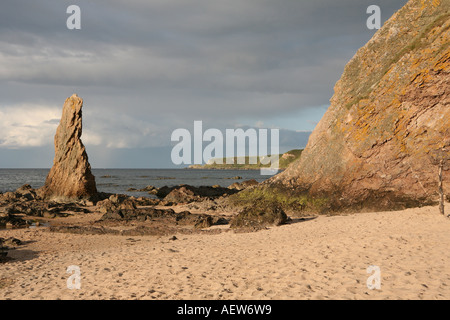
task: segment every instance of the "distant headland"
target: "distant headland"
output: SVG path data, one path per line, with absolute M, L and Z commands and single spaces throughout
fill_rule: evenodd
M 190 169 L 200 169 L 223 170 L 258 170 L 262 168 L 269 168 L 271 164 L 262 164 L 260 157 L 255 157 L 256 164 L 251 164 L 252 157 L 247 156 L 245 157 L 234 157 L 232 161 L 229 160 L 232 158 L 224 158 L 220 159 L 222 161 L 217 161 L 218 159 L 211 159 L 207 164 L 203 165 L 192 165 L 187 168 Z M 282 170 L 286 169 L 289 165 L 299 159 L 304 149 L 295 149 L 279 155 L 279 164 L 278 168 Z M 238 160 L 242 160 L 240 161 L 245 163 L 240 164 Z

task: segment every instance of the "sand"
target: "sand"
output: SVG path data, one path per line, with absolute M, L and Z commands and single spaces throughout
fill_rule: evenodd
M 440 215 L 436 206 L 393 212 L 365 213 L 328 217 L 322 216 L 309 220 L 296 220 L 291 224 L 251 233 L 236 233 L 232 231 L 213 235 L 197 234 L 176 236 L 179 240 L 168 240 L 172 237 L 136 237 L 50 233 L 47 228 L 10 230 L 0 230 L 0 238 L 14 237 L 27 242 L 8 254 L 14 259 L 0 265 L 0 299 L 214 299 L 235 300 L 260 299 L 264 300 L 279 299 L 450 299 L 450 220 Z M 67 289 L 67 280 L 71 275 L 65 272 L 70 265 L 79 266 L 81 273 L 81 289 Z M 367 268 L 372 265 L 378 266 L 380 271 L 381 289 L 370 290 L 367 285 Z

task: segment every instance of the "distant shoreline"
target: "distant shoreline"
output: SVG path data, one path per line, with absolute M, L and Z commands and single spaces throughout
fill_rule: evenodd
M 239 159 L 246 163 L 238 164 L 238 157 L 232 158 L 212 159 L 211 162 L 203 165 L 192 165 L 186 168 L 188 169 L 192 169 L 196 170 L 200 169 L 211 170 L 254 170 L 269 169 L 271 165 L 261 164 L 259 157 L 256 164 L 251 164 L 250 157 L 246 156 Z M 283 154 L 278 155 L 279 162 L 278 165 L 278 170 L 280 171 L 284 170 L 292 163 L 299 159 L 304 149 L 295 149 L 287 152 Z M 220 160 L 220 164 L 215 163 Z M 227 163 L 231 162 L 231 164 Z
M 198 166 L 200 167 L 187 167 L 183 169 L 194 170 L 224 170 L 237 171 L 235 170 L 249 171 L 253 170 L 254 171 L 260 170 L 262 168 L 234 168 L 230 167 L 222 168 L 214 167 L 216 168 L 206 168 L 202 166 Z M 283 170 L 285 169 L 281 169 L 279 170 Z

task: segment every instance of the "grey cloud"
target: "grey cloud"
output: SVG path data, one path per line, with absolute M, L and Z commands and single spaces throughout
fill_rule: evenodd
M 47 120 L 42 123 L 48 124 L 52 124 L 55 125 L 59 124 L 60 120 L 61 119 L 50 119 L 52 120 Z
M 375 3 L 382 8 L 383 20 L 388 19 L 407 0 L 303 0 L 231 0 L 227 1 L 207 0 L 122 0 L 76 0 L 81 9 L 81 31 L 69 31 L 65 26 L 67 17 L 66 8 L 74 1 L 32 0 L 3 0 L 0 15 L 0 107 L 38 101 L 42 105 L 62 106 L 64 99 L 75 92 L 85 100 L 85 123 L 87 136 L 91 135 L 93 142 L 123 139 L 131 145 L 147 142 L 150 147 L 168 145 L 171 130 L 191 126 L 194 120 L 204 120 L 206 126 L 219 128 L 232 127 L 243 118 L 266 121 L 284 115 L 288 117 L 302 109 L 307 110 L 327 104 L 346 63 L 354 54 L 375 33 L 366 28 L 366 8 Z M 56 120 L 49 119 L 48 124 L 56 124 Z

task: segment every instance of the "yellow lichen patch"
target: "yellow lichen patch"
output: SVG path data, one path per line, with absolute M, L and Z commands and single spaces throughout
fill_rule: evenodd
M 422 12 L 425 8 L 429 7 L 433 8 L 437 8 L 441 3 L 441 1 L 439 0 L 421 0 L 421 10 Z

